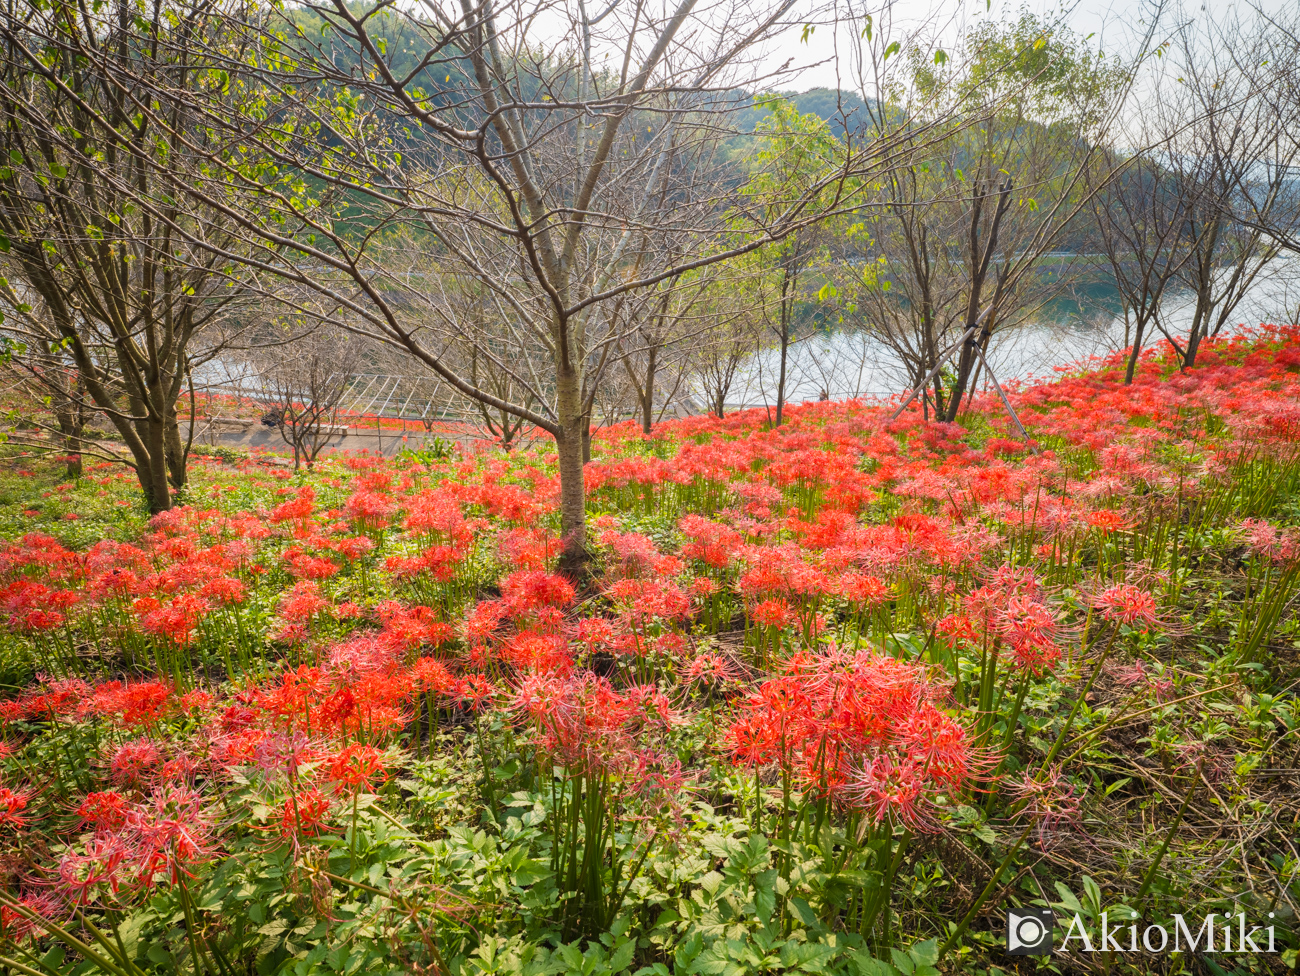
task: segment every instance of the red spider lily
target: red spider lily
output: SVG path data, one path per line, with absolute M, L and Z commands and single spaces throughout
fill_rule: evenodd
M 1035 778 L 1028 776 L 1015 783 L 1011 792 L 1017 802 L 1024 804 L 1022 815 L 1035 822 L 1040 846 L 1047 848 L 1055 839 L 1055 835 L 1064 828 L 1076 828 L 1080 826 L 1081 797 L 1077 794 L 1076 789 L 1065 777 L 1058 766 Z
M 1060 651 L 1055 642 L 1057 622 L 1054 612 L 1041 603 L 1021 596 L 1011 596 L 998 615 L 996 625 L 998 633 L 1012 647 L 1017 668 L 1039 676 L 1059 660 Z
M 781 599 L 769 599 L 757 603 L 750 612 L 751 619 L 760 626 L 775 628 L 783 628 L 789 625 L 796 617 L 795 609 Z
M 1107 533 L 1126 529 L 1130 527 L 1130 521 L 1122 512 L 1104 509 L 1095 511 L 1089 514 L 1088 519 L 1089 524 Z
M 1146 630 L 1156 623 L 1157 609 L 1155 600 L 1149 593 L 1131 584 L 1120 584 L 1106 589 L 1096 597 L 1093 603 L 1104 619 L 1118 622 L 1132 627 L 1139 623 L 1142 630 Z
M 121 794 L 114 791 L 91 792 L 83 800 L 76 812 L 83 822 L 100 830 L 113 831 L 121 828 L 125 823 L 127 801 Z
M 285 551 L 282 558 L 286 570 L 294 577 L 305 582 L 326 579 L 335 575 L 339 569 L 338 564 L 327 558 L 313 556 L 297 547 L 291 547 Z
M 1159 672 L 1148 669 L 1140 659 L 1131 665 L 1113 667 L 1110 672 L 1117 683 L 1126 688 L 1144 687 L 1154 694 L 1157 701 L 1166 701 L 1175 689 L 1172 681 L 1161 676 Z
M 135 682 L 110 682 L 96 687 L 89 699 L 83 702 L 80 710 L 103 716 L 115 716 L 123 726 L 150 726 L 157 723 L 169 710 L 172 704 L 172 689 L 161 681 L 139 681 Z
M 345 504 L 345 511 L 350 519 L 367 529 L 375 530 L 386 527 L 388 519 L 394 511 L 396 506 L 390 498 L 376 491 L 363 490 L 352 495 Z
M 214 699 L 210 693 L 200 690 L 195 690 L 183 694 L 179 700 L 180 710 L 188 714 L 207 712 L 211 707 Z
M 28 939 L 41 936 L 44 932 L 38 920 L 30 917 L 7 905 L 2 905 L 0 909 L 0 939 L 18 944 Z M 46 892 L 24 894 L 18 900 L 22 907 L 40 919 L 53 920 L 63 917 L 66 913 L 64 904 L 54 894 Z
M 307 485 L 299 489 L 295 498 L 276 507 L 270 515 L 270 522 L 275 523 L 290 521 L 298 523 L 299 530 L 305 534 L 307 524 L 311 518 L 314 510 L 315 492 L 313 486 Z
M 127 849 L 127 858 L 137 870 L 139 883 L 146 887 L 151 887 L 157 874 L 163 873 L 175 884 L 182 874 L 190 875 L 189 868 L 212 857 L 215 851 L 212 841 L 213 828 L 211 807 L 206 798 L 188 787 L 156 787 L 145 801 L 127 808 L 125 827 L 118 834 Z
M 434 658 L 428 657 L 418 659 L 413 667 L 413 674 L 421 689 L 442 696 L 447 696 L 451 694 L 456 684 L 456 679 L 444 663 Z
M 688 661 L 679 671 L 679 676 L 682 683 L 689 686 L 697 684 L 715 687 L 724 687 L 738 684 L 741 676 L 739 670 L 731 660 L 715 652 L 703 652 Z
M 681 553 L 684 557 L 701 561 L 707 566 L 718 569 L 725 568 L 739 552 L 744 541 L 740 533 L 731 528 L 696 515 L 689 515 L 682 518 L 678 524 L 682 532 L 690 541 L 682 547 Z
M 6 787 L 0 787 L 0 827 L 7 827 L 14 828 L 26 826 L 31 818 L 23 813 L 34 794 L 30 791 L 20 791 L 16 792 Z
M 1280 529 L 1261 519 L 1245 519 L 1237 529 L 1244 538 L 1252 552 L 1273 563 L 1291 565 L 1300 560 L 1300 532 L 1293 528 Z
M 301 580 L 288 593 L 281 597 L 277 610 L 281 617 L 289 623 L 304 624 L 310 622 L 329 608 L 330 604 L 321 594 L 318 584 L 309 580 Z
M 601 618 L 582 618 L 577 622 L 573 632 L 573 639 L 587 647 L 588 651 L 593 652 L 608 646 L 614 636 L 614 628 L 608 620 Z
M 649 716 L 660 717 L 668 703 L 656 700 L 657 690 L 647 689 L 648 698 L 639 693 L 619 694 L 606 679 L 585 672 L 564 678 L 536 676 L 521 683 L 512 698 L 510 706 L 515 712 L 532 720 L 539 734 L 542 747 L 561 765 L 579 775 L 621 774 L 634 769 L 637 759 L 637 745 L 633 732 Z
M 874 576 L 849 573 L 840 578 L 837 588 L 840 594 L 853 606 L 869 609 L 877 608 L 890 598 L 891 594 L 888 586 Z
M 574 585 L 563 577 L 534 570 L 514 573 L 502 578 L 500 585 L 502 595 L 513 613 L 521 614 L 544 607 L 565 607 L 575 599 Z
M 438 614 L 433 608 L 425 606 L 403 607 L 394 601 L 388 601 L 375 609 L 383 625 L 383 640 L 395 648 L 406 652 L 413 651 L 425 646 L 436 647 L 449 641 L 454 634 L 450 624 L 438 619 Z
M 314 787 L 291 795 L 283 804 L 280 820 L 280 835 L 288 840 L 302 837 L 315 837 L 329 830 L 328 822 L 332 804 L 330 799 Z
M 239 580 L 228 577 L 219 577 L 206 583 L 199 589 L 199 597 L 213 604 L 224 606 L 231 606 L 244 602 L 246 591 L 244 584 Z
M 112 781 L 121 785 L 138 788 L 144 785 L 161 767 L 164 761 L 162 752 L 156 743 L 148 739 L 136 739 L 119 746 L 114 752 L 110 760 L 109 767 Z
M 327 778 L 345 788 L 356 791 L 363 787 L 386 781 L 388 777 L 382 754 L 374 747 L 362 745 L 350 745 L 332 756 L 326 758 L 321 767 Z
M 166 638 L 178 646 L 184 647 L 189 645 L 200 620 L 212 607 L 206 600 L 196 595 L 181 593 L 170 602 L 149 610 L 141 615 L 141 626 L 146 631 Z
M 485 676 L 481 674 L 469 674 L 456 683 L 453 694 L 454 700 L 475 711 L 480 711 L 486 703 L 495 698 L 499 691 L 498 687 Z
M 969 778 L 974 760 L 965 727 L 934 704 L 940 693 L 920 668 L 889 657 L 864 654 L 850 656 L 833 651 L 822 654 L 801 654 L 787 663 L 786 673 L 763 683 L 744 705 L 728 736 L 737 760 L 752 763 L 776 762 L 795 777 L 803 790 L 864 811 L 877 822 L 889 819 L 923 830 L 933 823 L 927 807 L 936 794 L 960 789 Z

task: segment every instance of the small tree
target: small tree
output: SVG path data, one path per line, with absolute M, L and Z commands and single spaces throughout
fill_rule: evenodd
M 360 355 L 359 343 L 351 337 L 323 327 L 275 347 L 274 355 L 264 357 L 260 368 L 265 398 L 270 407 L 261 420 L 264 425 L 276 428 L 293 450 L 295 471 L 304 463 L 310 471 L 321 451 L 338 432 L 340 413 Z

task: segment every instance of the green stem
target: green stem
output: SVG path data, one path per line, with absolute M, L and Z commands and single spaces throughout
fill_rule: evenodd
M 964 934 L 975 915 L 993 892 L 1003 873 L 1007 868 L 1032 829 L 1032 822 L 1025 828 L 1000 863 L 985 887 L 961 921 L 938 950 L 938 958 L 942 959 L 960 937 Z
M 1173 836 L 1179 827 L 1198 785 L 1199 769 L 1193 779 L 1172 822 L 1169 827 L 1155 856 L 1144 877 L 1135 900 L 1140 903 L 1145 896 L 1167 851 Z

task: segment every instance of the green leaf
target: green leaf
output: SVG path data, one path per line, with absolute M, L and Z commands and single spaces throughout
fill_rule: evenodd
M 884 59 L 887 60 L 901 49 L 900 43 L 898 41 L 894 41 L 887 46 L 884 53 Z
M 549 865 L 537 860 L 531 859 L 524 861 L 515 868 L 513 875 L 513 883 L 520 887 L 527 887 L 552 875 L 552 871 Z

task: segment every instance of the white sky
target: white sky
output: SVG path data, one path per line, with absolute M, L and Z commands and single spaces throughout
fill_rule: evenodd
M 1064 3 L 1048 3 L 1041 0 L 993 0 L 990 8 L 981 0 L 904 0 L 895 6 L 895 18 L 901 23 L 903 10 L 916 21 L 932 17 L 974 23 L 989 19 L 1013 21 L 1025 9 L 1048 20 L 1062 20 L 1081 35 L 1094 35 L 1094 43 L 1107 52 L 1121 52 L 1146 30 L 1147 20 L 1156 12 L 1153 0 L 1075 0 Z M 834 30 L 827 24 L 814 31 L 807 43 L 801 41 L 802 28 L 789 29 L 768 53 L 767 62 L 773 69 L 790 58 L 801 70 L 795 84 L 777 86 L 783 89 L 803 91 L 815 87 L 837 87 L 834 59 Z M 1259 0 L 1255 3 L 1217 0 L 1185 0 L 1182 6 L 1183 15 L 1190 17 L 1218 16 L 1235 11 L 1245 20 L 1256 7 L 1269 14 L 1280 14 L 1292 8 L 1296 0 Z M 839 84 L 847 88 L 854 87 L 846 74 Z M 864 9 L 863 5 L 849 0 L 855 9 Z M 865 9 L 871 10 L 879 4 L 871 3 Z

